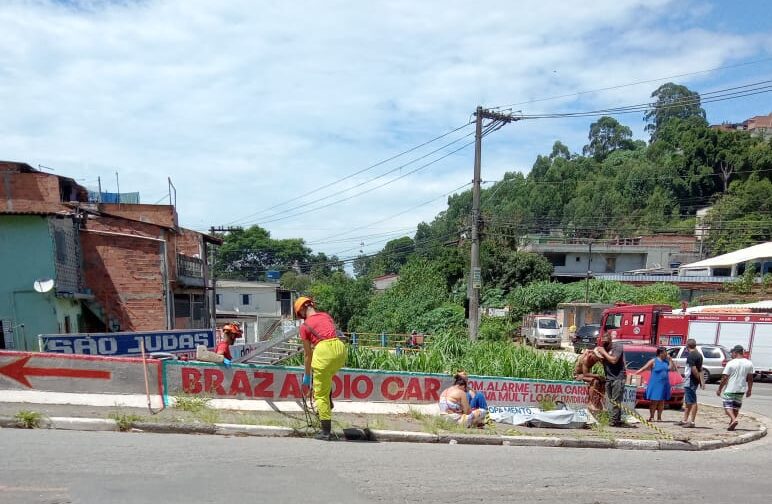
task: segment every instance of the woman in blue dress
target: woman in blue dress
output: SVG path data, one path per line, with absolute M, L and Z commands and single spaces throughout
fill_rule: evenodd
M 649 409 L 650 413 L 649 421 L 654 421 L 655 411 L 657 415 L 656 421 L 661 421 L 665 402 L 671 399 L 671 389 L 669 377 L 669 372 L 676 369 L 675 365 L 664 347 L 658 347 L 656 357 L 647 362 L 647 363 L 633 374 L 640 374 L 650 369 L 651 371 L 645 394 L 645 399 L 650 401 Z

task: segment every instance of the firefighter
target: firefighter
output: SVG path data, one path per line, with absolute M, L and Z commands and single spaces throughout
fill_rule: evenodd
M 310 297 L 301 296 L 294 303 L 294 311 L 296 316 L 304 320 L 299 330 L 300 338 L 303 342 L 304 350 L 304 372 L 302 381 L 304 392 L 308 390 L 313 382 L 313 395 L 321 425 L 321 431 L 315 436 L 317 440 L 331 440 L 331 414 L 332 404 L 331 397 L 332 379 L 337 372 L 345 363 L 347 356 L 347 351 L 343 342 L 338 338 L 337 329 L 331 315 L 317 310 L 315 303 Z
M 227 367 L 231 367 L 232 356 L 230 352 L 230 346 L 233 345 L 236 339 L 242 336 L 242 332 L 237 322 L 233 322 L 223 326 L 222 330 L 223 338 L 216 346 L 215 353 L 223 356 L 223 364 Z

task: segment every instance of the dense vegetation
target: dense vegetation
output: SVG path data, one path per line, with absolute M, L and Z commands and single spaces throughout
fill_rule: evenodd
M 420 352 L 405 352 L 400 354 L 384 349 L 361 347 L 350 347 L 346 367 L 351 368 L 451 374 L 459 370 L 464 370 L 471 374 L 485 376 L 495 376 L 558 380 L 571 380 L 573 376 L 573 365 L 571 361 L 560 358 L 549 352 L 540 352 L 528 347 L 497 341 L 484 341 L 472 342 L 468 340 L 464 331 L 441 331 L 433 336 L 424 350 Z M 303 360 L 297 355 L 290 364 L 301 365 Z
M 511 172 L 482 192 L 482 234 L 483 306 L 493 307 L 511 306 L 510 319 L 483 319 L 479 336 L 489 340 L 506 339 L 524 312 L 554 308 L 558 302 L 585 300 L 585 282 L 569 285 L 549 283 L 553 266 L 541 255 L 522 252 L 519 247 L 532 233 L 557 232 L 568 238 L 593 239 L 628 237 L 661 232 L 694 233 L 696 210 L 711 206 L 704 223 L 711 228 L 705 244 L 709 256 L 772 239 L 772 143 L 740 131 L 721 131 L 708 126 L 696 92 L 669 82 L 651 93 L 660 107 L 646 114 L 648 141 L 632 139 L 632 130 L 612 117 L 601 117 L 590 125 L 587 144 L 576 154 L 558 140 L 549 152 L 537 157 L 529 174 Z M 272 240 L 268 232 L 256 226 L 227 234 L 219 255 L 215 272 L 225 278 L 264 279 L 268 269 L 283 271 L 281 283 L 286 288 L 314 295 L 322 309 L 328 310 L 344 330 L 401 333 L 414 329 L 430 332 L 459 331 L 464 325 L 465 274 L 469 263 L 469 246 L 464 237 L 469 228 L 472 193 L 468 191 L 449 196 L 447 209 L 430 222 L 419 224 L 414 235 L 391 240 L 378 254 L 358 257 L 353 264 L 354 276 L 347 274 L 339 258 L 312 253 L 302 239 Z M 604 302 L 622 301 L 678 304 L 678 291 L 672 286 L 659 285 L 638 289 L 611 282 L 591 281 L 589 301 Z M 373 294 L 371 277 L 388 273 L 400 273 L 400 282 L 382 294 Z

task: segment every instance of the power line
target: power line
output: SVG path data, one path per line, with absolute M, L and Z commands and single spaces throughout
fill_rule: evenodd
M 304 197 L 315 194 L 319 191 L 327 188 L 351 178 L 406 155 L 432 143 L 446 137 L 471 125 L 473 123 L 470 121 L 430 140 L 429 140 L 381 161 L 375 163 L 357 171 L 322 186 L 314 189 L 295 198 L 265 208 L 261 210 L 230 222 L 230 224 L 246 220 L 270 210 L 286 205 Z
M 378 224 L 399 216 L 431 203 L 441 198 L 444 198 L 472 184 L 468 182 L 448 192 L 437 197 L 419 204 L 397 213 L 365 225 L 349 229 L 349 230 L 334 235 L 328 236 L 328 238 L 342 236 L 354 231 L 367 228 L 375 224 Z
M 734 68 L 772 61 L 772 58 L 763 58 L 763 59 L 718 67 L 673 75 L 670 76 L 644 80 L 578 92 L 524 101 L 496 107 L 493 109 L 503 109 L 528 104 L 553 100 L 612 90 L 644 84 L 705 73 L 714 71 Z
M 660 105 L 649 103 L 639 104 L 587 111 L 575 112 L 532 114 L 517 114 L 520 119 L 532 119 L 584 117 L 602 115 L 618 115 L 645 112 L 651 110 L 662 110 L 722 101 L 750 96 L 765 93 L 772 91 L 772 86 L 768 85 L 772 80 L 765 80 L 741 86 L 717 90 L 682 98 L 669 103 Z
M 404 174 L 389 180 L 381 184 L 327 204 L 292 214 L 263 221 L 259 224 L 265 224 L 287 219 L 317 211 L 349 200 L 371 192 L 418 172 L 476 143 L 473 141 L 465 144 L 460 147 L 449 152 Z M 501 127 L 495 123 L 491 123 L 483 133 L 483 137 Z
M 472 136 L 474 131 L 466 135 L 446 144 L 441 147 L 399 166 L 361 183 L 359 186 L 367 185 L 371 182 L 381 179 L 386 176 L 402 169 L 443 150 L 448 147 L 461 141 L 465 138 Z M 297 211 L 297 210 L 332 198 L 336 196 L 350 191 L 355 188 L 350 187 L 341 190 L 296 206 L 288 209 L 276 212 L 265 217 L 267 219 L 272 219 L 280 215 Z M 265 222 L 272 222 L 270 221 L 262 221 Z

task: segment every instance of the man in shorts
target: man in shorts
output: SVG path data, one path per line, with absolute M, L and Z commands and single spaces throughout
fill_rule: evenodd
M 717 390 L 716 394 L 722 398 L 724 410 L 730 420 L 727 430 L 734 431 L 738 423 L 739 412 L 742 406 L 743 396 L 747 397 L 751 397 L 754 369 L 752 362 L 744 357 L 744 349 L 741 345 L 737 345 L 730 350 L 732 359 L 728 362 L 723 371 L 721 381 Z
M 694 428 L 698 408 L 697 401 L 697 387 L 705 388 L 702 371 L 703 361 L 703 357 L 697 349 L 695 340 L 690 338 L 686 344 L 688 353 L 685 366 L 684 375 L 684 412 L 683 419 L 676 424 L 689 428 Z
M 588 384 L 588 409 L 593 414 L 599 414 L 603 409 L 603 398 L 605 394 L 605 377 L 592 372 L 593 366 L 602 360 L 591 350 L 585 350 L 577 359 L 574 371 L 574 380 L 583 381 Z

